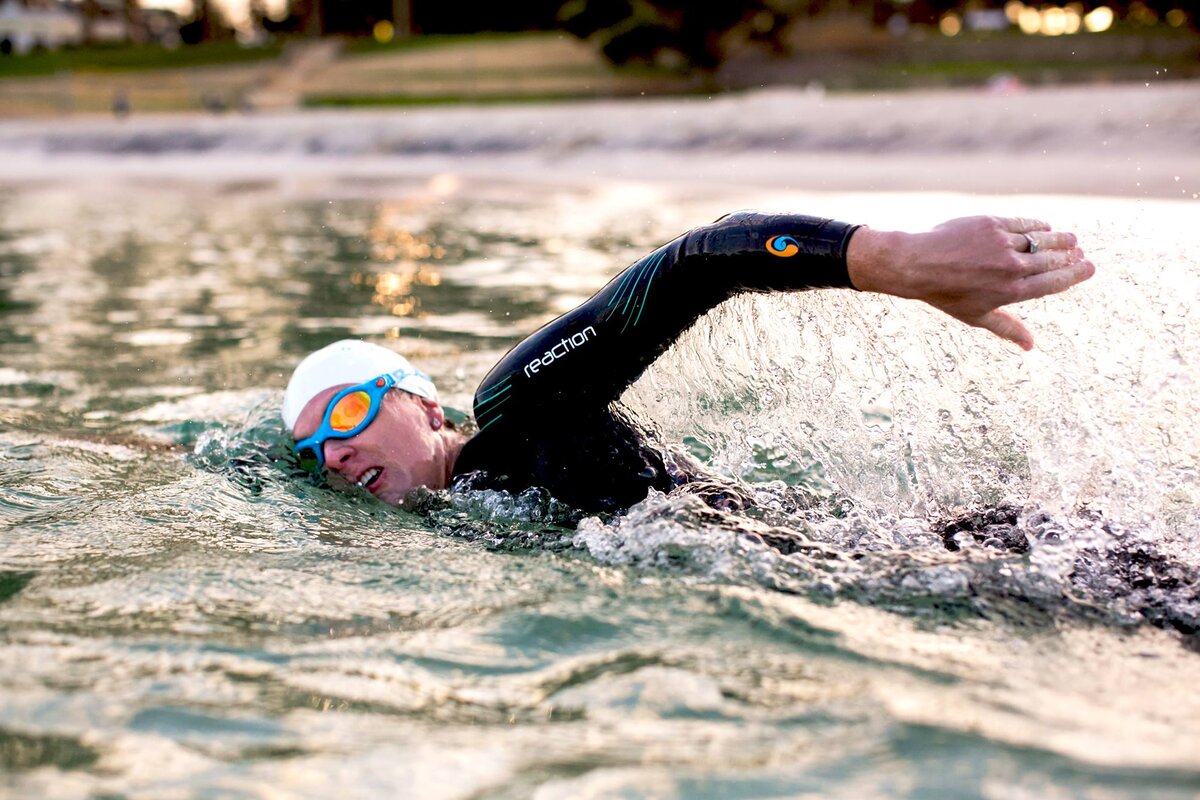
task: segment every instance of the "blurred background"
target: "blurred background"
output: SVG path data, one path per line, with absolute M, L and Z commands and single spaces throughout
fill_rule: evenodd
M 700 94 L 782 85 L 835 90 L 975 86 L 1007 92 L 1042 84 L 1184 78 L 1200 75 L 1200 24 L 1195 4 L 1176 0 L 1026 3 L 1019 0 L 734 0 L 706 6 L 667 0 L 544 0 L 517 4 L 432 2 L 423 0 L 0 0 L 0 116 L 204 109 L 215 113 L 334 106 L 378 106 Z

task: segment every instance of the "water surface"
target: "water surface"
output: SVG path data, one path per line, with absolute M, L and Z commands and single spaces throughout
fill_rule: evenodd
M 1200 582 L 1196 296 L 1200 296 L 1195 203 L 1052 197 L 809 194 L 625 182 L 522 182 L 445 172 L 402 180 L 127 182 L 51 181 L 8 186 L 0 200 L 0 778 L 13 796 L 260 797 L 1193 797 L 1200 793 Z M 465 410 L 478 379 L 522 335 L 588 296 L 624 265 L 688 228 L 740 207 L 788 209 L 913 228 L 971 211 L 1039 215 L 1079 233 L 1101 273 L 1078 291 L 1023 307 L 1041 348 L 1030 356 L 918 306 L 840 291 L 735 300 L 693 329 L 625 397 L 634 411 L 760 502 L 754 514 L 721 516 L 687 495 L 652 496 L 625 515 L 570 524 L 543 499 L 486 493 L 430 497 L 404 511 L 336 492 L 295 472 L 277 414 L 289 370 L 309 350 L 348 335 L 400 348 L 434 375 L 448 404 Z

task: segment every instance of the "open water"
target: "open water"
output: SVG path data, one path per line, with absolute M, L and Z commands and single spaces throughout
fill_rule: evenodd
M 0 791 L 15 797 L 789 798 L 794 797 L 1184 798 L 1200 796 L 1200 364 L 1200 243 L 1193 200 L 821 194 L 639 182 L 487 179 L 452 170 L 375 182 L 337 179 L 43 180 L 6 187 L 0 209 Z M 337 492 L 296 472 L 276 411 L 289 370 L 307 351 L 340 337 L 359 336 L 401 349 L 434 375 L 448 404 L 465 410 L 477 381 L 507 348 L 656 245 L 734 208 L 796 210 L 913 229 L 973 211 L 1038 216 L 1078 233 L 1100 273 L 1074 292 L 1022 306 L 1040 348 L 1030 355 L 916 305 L 839 291 L 734 300 L 687 334 L 624 398 L 636 413 L 759 501 L 754 514 L 718 515 L 688 495 L 652 496 L 620 517 L 570 520 L 543 499 L 490 493 L 426 497 L 403 511 Z

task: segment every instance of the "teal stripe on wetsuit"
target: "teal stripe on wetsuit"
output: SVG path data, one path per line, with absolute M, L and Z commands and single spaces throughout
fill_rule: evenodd
M 648 487 L 669 487 L 670 483 L 649 452 L 629 452 L 641 439 L 623 420 L 612 418 L 609 406 L 679 335 L 710 309 L 732 296 L 749 291 L 788 291 L 819 287 L 850 287 L 845 253 L 856 226 L 807 216 L 738 213 L 686 233 L 630 266 L 582 305 L 546 325 L 512 349 L 486 377 L 475 396 L 475 415 L 481 432 L 466 445 L 455 467 L 456 475 L 483 471 L 505 488 L 539 485 L 581 508 L 629 504 L 616 497 L 641 499 Z M 600 472 L 614 485 L 599 499 L 576 484 L 595 483 Z M 588 457 L 580 460 L 554 436 L 577 442 Z M 642 467 L 620 487 L 621 477 L 605 473 Z M 604 433 L 582 428 L 591 423 Z

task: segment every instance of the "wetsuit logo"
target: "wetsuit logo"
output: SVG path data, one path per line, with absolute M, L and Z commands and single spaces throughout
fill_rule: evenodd
M 561 339 L 559 343 L 548 350 L 539 358 L 534 358 L 525 366 L 524 371 L 526 377 L 536 374 L 541 367 L 549 366 L 555 361 L 564 357 L 576 348 L 581 346 L 597 335 L 595 330 L 592 326 L 588 326 L 582 331 Z
M 766 244 L 767 251 L 773 255 L 781 257 L 790 257 L 796 255 L 800 249 L 798 244 L 792 236 L 786 235 L 779 235 L 770 238 Z

